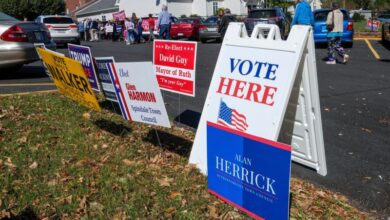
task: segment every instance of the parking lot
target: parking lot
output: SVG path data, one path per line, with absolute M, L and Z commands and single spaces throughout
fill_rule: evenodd
M 347 64 L 328 65 L 324 63 L 327 53 L 326 48 L 317 48 L 316 53 L 324 136 L 328 173 L 327 177 L 321 177 L 314 171 L 296 164 L 292 168 L 293 176 L 302 178 L 319 185 L 344 194 L 358 206 L 367 211 L 373 211 L 384 216 L 390 216 L 390 84 L 390 47 L 384 45 L 377 39 L 359 39 L 354 42 L 354 47 L 346 49 L 352 60 Z M 198 48 L 196 84 L 196 97 L 194 98 L 164 92 L 164 97 L 169 115 L 173 119 L 191 127 L 196 128 L 203 106 L 221 45 L 216 43 L 203 44 L 199 43 Z M 19 72 L 1 72 L 0 77 L 0 97 L 18 94 L 27 94 L 38 91 L 43 92 L 56 90 L 54 86 L 43 70 L 40 63 L 36 62 L 25 67 Z M 152 44 L 143 44 L 127 46 L 122 42 L 114 42 L 102 41 L 92 43 L 88 42 L 83 44 L 91 46 L 93 55 L 97 57 L 102 56 L 114 56 L 117 62 L 152 61 Z M 66 48 L 61 48 L 57 51 L 67 54 Z

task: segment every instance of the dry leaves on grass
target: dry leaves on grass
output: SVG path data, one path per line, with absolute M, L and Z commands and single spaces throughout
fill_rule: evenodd
M 38 167 L 38 163 L 34 161 L 29 167 L 31 169 L 36 169 Z
M 137 163 L 134 161 L 132 161 L 128 159 L 125 159 L 121 161 L 127 166 L 132 166 Z
M 165 176 L 161 179 L 157 179 L 158 183 L 159 181 L 160 186 L 165 187 L 166 187 L 170 186 L 173 181 L 173 178 L 170 178 L 166 176 Z

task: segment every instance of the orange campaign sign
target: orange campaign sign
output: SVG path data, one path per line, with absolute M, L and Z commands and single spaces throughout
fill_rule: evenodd
M 61 56 L 56 53 L 46 49 L 37 48 L 37 50 L 42 59 L 51 75 L 54 82 L 58 89 L 60 93 L 73 100 L 87 107 L 100 112 L 101 110 L 97 100 L 82 66 L 80 62 L 74 60 L 63 56 Z

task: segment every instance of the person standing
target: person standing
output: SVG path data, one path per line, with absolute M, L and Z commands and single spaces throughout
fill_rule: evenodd
M 221 35 L 222 40 L 223 39 L 227 30 L 229 23 L 232 22 L 236 21 L 236 19 L 231 13 L 230 9 L 226 8 L 224 11 L 224 13 L 221 19 L 221 21 L 218 27 L 218 31 Z
M 90 21 L 87 17 L 87 19 L 85 19 L 83 23 L 84 23 L 84 40 L 87 41 L 88 41 L 89 37 L 88 38 L 89 34 Z
M 152 14 L 149 14 L 149 17 L 147 21 L 148 22 L 149 30 L 149 37 L 148 41 L 149 43 L 155 39 L 154 33 L 155 25 L 155 20 L 152 16 Z
M 96 41 L 99 39 L 97 39 L 98 23 L 96 20 L 92 20 L 90 23 L 90 36 L 91 40 L 89 41 L 93 42 L 91 41 Z
M 142 24 L 142 19 L 140 19 L 142 18 L 138 19 L 136 27 L 137 31 L 137 38 L 136 42 L 139 43 L 140 43 L 144 42 L 144 40 L 142 36 L 143 29 Z
M 80 38 L 80 40 L 83 40 L 85 35 L 84 34 L 85 31 L 84 26 L 84 22 L 82 21 L 81 20 L 78 24 L 78 30 Z
M 336 64 L 337 59 L 335 55 L 336 52 L 343 59 L 342 63 L 347 63 L 349 58 L 349 55 L 345 53 L 344 49 L 341 45 L 341 39 L 343 34 L 344 16 L 340 9 L 339 8 L 339 3 L 337 2 L 333 2 L 332 5 L 332 9 L 333 10 L 328 13 L 326 23 L 329 30 L 328 31 L 327 37 L 328 41 L 328 59 L 325 64 Z
M 105 26 L 105 31 L 106 39 L 111 40 L 113 39 L 113 24 L 112 26 L 111 21 L 109 21 Z
M 311 8 L 310 4 L 304 0 L 296 0 L 296 7 L 294 17 L 291 23 L 291 26 L 296 25 L 309 25 L 314 26 L 314 17 Z
M 168 11 L 168 7 L 165 5 L 162 6 L 162 11 L 160 12 L 158 17 L 157 24 L 160 30 L 159 33 L 159 38 L 162 39 L 170 39 L 170 21 L 171 23 L 170 17 L 171 17 L 169 12 Z
M 135 26 L 131 19 L 126 18 L 125 26 L 127 31 L 127 37 L 126 44 L 129 45 L 134 43 L 134 30 Z

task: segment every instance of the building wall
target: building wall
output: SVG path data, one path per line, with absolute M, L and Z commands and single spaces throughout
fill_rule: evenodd
M 93 20 L 98 19 L 99 21 L 103 21 L 103 16 L 105 16 L 106 20 L 106 21 L 113 20 L 113 18 L 112 13 L 103 13 L 101 14 L 96 15 L 84 16 L 80 17 L 80 16 L 77 17 L 77 21 L 82 21 L 86 18 L 89 18 Z
M 67 0 L 65 1 L 66 3 L 66 9 L 65 13 L 69 13 L 72 16 L 74 16 L 74 11 L 77 9 L 82 7 L 93 0 Z
M 213 15 L 212 1 L 206 0 L 160 0 L 160 4 L 155 4 L 159 1 L 153 0 L 142 0 L 142 4 L 139 4 L 140 0 L 121 0 L 120 3 L 119 10 L 125 10 L 127 16 L 131 16 L 132 12 L 136 13 L 137 17 L 144 17 L 151 13 L 157 15 L 161 10 L 162 5 L 165 4 L 168 6 L 168 10 L 173 16 L 179 17 L 184 14 L 184 15 L 188 16 L 192 14 L 196 14 L 200 16 L 209 16 Z M 219 7 L 228 8 L 231 10 L 232 14 L 241 15 L 247 15 L 247 9 L 245 1 L 236 0 L 218 0 Z

